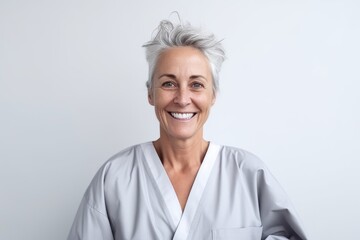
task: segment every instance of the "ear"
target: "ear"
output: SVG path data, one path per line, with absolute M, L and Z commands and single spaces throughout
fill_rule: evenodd
M 153 92 L 150 90 L 148 90 L 148 101 L 150 105 L 154 106 Z
M 213 106 L 215 104 L 216 100 L 216 93 L 213 93 L 213 95 L 211 105 Z

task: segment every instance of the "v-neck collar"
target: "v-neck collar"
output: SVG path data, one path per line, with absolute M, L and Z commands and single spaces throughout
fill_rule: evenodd
M 210 142 L 209 146 L 195 179 L 183 212 L 182 209 L 173 186 L 164 168 L 152 142 L 148 142 L 141 145 L 146 159 L 146 161 L 152 174 L 169 213 L 171 217 L 176 230 L 173 239 L 174 240 L 186 239 L 189 233 L 190 228 L 197 209 L 210 174 L 218 155 L 221 146 L 219 146 Z

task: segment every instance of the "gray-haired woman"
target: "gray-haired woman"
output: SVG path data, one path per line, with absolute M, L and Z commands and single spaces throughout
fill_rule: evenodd
M 84 196 L 67 240 L 104 240 L 157 239 L 161 240 L 210 239 L 242 240 L 271 239 L 306 239 L 295 212 L 286 195 L 260 159 L 248 152 L 237 148 L 219 145 L 203 139 L 203 126 L 215 101 L 218 88 L 219 71 L 226 55 L 221 44 L 212 34 L 206 34 L 188 24 L 174 24 L 168 21 L 162 21 L 154 38 L 144 45 L 149 66 L 149 78 L 147 82 L 149 103 L 153 105 L 160 125 L 160 136 L 155 142 L 149 142 L 130 147 L 118 153 L 104 164 L 93 179 Z

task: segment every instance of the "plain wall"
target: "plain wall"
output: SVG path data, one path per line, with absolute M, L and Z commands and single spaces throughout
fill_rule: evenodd
M 60 240 L 66 238 L 84 191 L 97 170 L 109 157 L 127 146 L 156 139 L 158 135 L 158 123 L 151 107 L 147 102 L 146 90 L 147 68 L 142 44 L 149 40 L 159 21 L 168 17 L 173 10 L 179 11 L 182 18 L 215 33 L 222 40 L 228 54 L 221 73 L 220 92 L 206 127 L 206 138 L 217 143 L 235 146 L 249 150 L 262 158 L 288 193 L 301 217 L 310 239 L 325 240 L 354 239 L 358 236 L 360 209 L 360 150 L 360 59 L 360 10 L 360 1 L 334 0 L 290 1 L 278 0 L 246 1 L 239 0 L 227 1 L 174 1 L 56 0 L 50 1 L 0 0 L 0 240 Z

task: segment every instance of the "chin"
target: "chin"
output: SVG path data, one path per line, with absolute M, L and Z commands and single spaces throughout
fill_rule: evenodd
M 162 126 L 161 130 L 160 131 L 162 136 L 167 136 L 168 139 L 185 140 L 191 139 L 192 138 L 196 138 L 196 137 L 201 135 L 202 137 L 202 131 L 201 127 L 200 129 L 193 125 L 194 126 L 173 126 L 169 125 L 171 126 Z
M 198 132 L 194 131 L 183 131 L 179 132 L 173 132 L 171 135 L 171 137 L 179 140 L 185 140 L 190 139 L 196 137 Z

